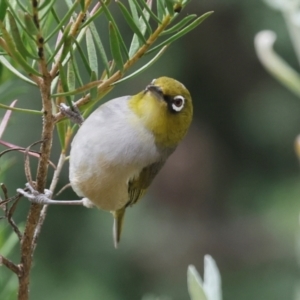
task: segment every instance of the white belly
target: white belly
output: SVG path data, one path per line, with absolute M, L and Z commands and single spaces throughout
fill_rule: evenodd
M 127 106 L 127 97 L 122 97 L 111 101 L 99 107 L 83 124 L 74 138 L 71 149 L 70 158 L 70 181 L 74 190 L 79 196 L 86 197 L 98 207 L 105 210 L 114 211 L 123 207 L 128 201 L 128 181 L 132 178 L 138 176 L 141 170 L 145 167 L 159 159 L 159 154 L 155 145 L 153 135 L 145 129 L 139 119 Z

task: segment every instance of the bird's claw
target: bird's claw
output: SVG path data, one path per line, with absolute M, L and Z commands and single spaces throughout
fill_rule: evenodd
M 26 188 L 24 189 L 18 188 L 17 191 L 19 193 L 26 197 L 30 202 L 45 205 L 50 203 L 48 202 L 51 202 L 52 193 L 50 190 L 46 189 L 44 189 L 44 193 L 39 193 L 30 183 L 26 183 L 25 186 Z
M 81 114 L 81 113 L 76 104 L 72 102 L 72 106 L 71 107 L 66 105 L 65 103 L 60 103 L 59 107 L 62 114 L 67 117 L 73 122 L 80 125 L 83 123 L 84 119 Z

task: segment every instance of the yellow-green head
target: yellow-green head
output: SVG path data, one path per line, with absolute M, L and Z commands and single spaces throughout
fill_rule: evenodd
M 170 148 L 176 147 L 178 143 L 182 140 L 188 129 L 192 120 L 193 111 L 192 100 L 189 92 L 183 84 L 171 78 L 165 77 L 161 77 L 154 80 L 147 86 L 145 90 L 132 97 L 129 101 L 129 104 L 131 108 L 141 119 L 147 129 L 151 131 L 154 135 L 156 143 L 159 147 Z

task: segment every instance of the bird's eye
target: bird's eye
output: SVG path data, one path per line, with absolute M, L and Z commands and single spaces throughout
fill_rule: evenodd
M 181 111 L 184 106 L 185 102 L 185 101 L 184 97 L 183 97 L 179 95 L 173 98 L 172 105 L 172 109 L 177 112 Z

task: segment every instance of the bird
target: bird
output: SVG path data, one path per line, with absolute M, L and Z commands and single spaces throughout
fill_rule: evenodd
M 167 159 L 174 151 L 189 129 L 193 115 L 193 107 L 191 95 L 185 86 L 177 80 L 167 77 L 161 77 L 151 81 L 144 90 L 133 96 L 124 96 L 113 99 L 101 105 L 82 123 L 74 137 L 71 146 L 69 160 L 69 180 L 73 189 L 82 200 L 64 201 L 51 199 L 52 195 L 49 190 L 45 190 L 44 194 L 40 194 L 27 182 L 25 190 L 17 188 L 17 191 L 27 197 L 30 201 L 42 204 L 56 204 L 83 205 L 87 207 L 97 207 L 102 210 L 111 212 L 114 218 L 113 233 L 114 245 L 117 249 L 120 240 L 125 212 L 127 208 L 137 203 L 146 192 L 153 180 L 165 163 Z

